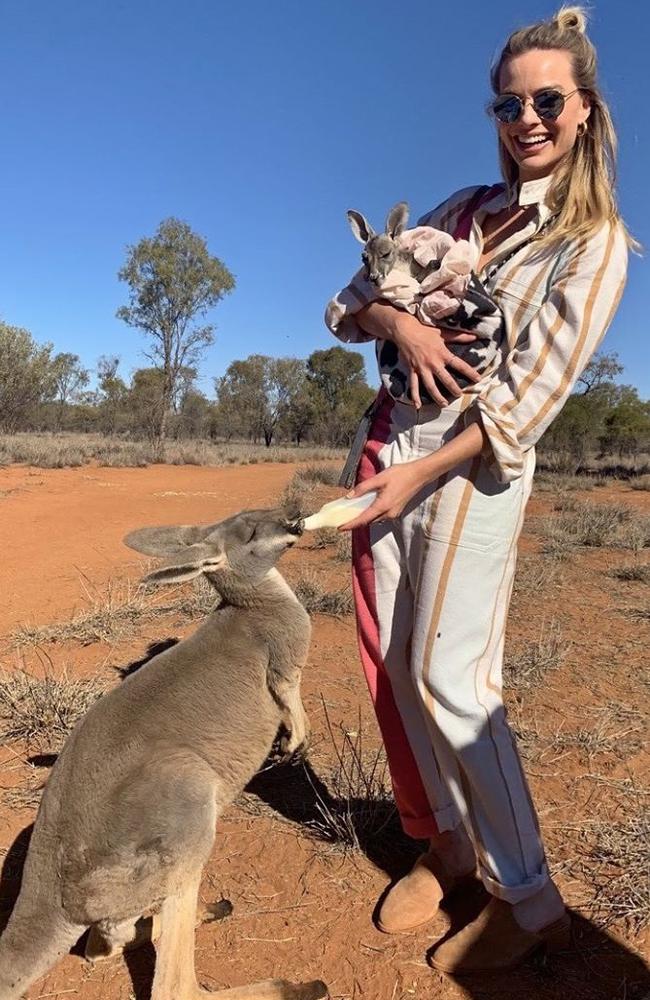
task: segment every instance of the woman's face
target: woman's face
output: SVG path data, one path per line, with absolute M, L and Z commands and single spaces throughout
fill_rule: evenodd
M 520 180 L 525 181 L 540 178 L 552 173 L 559 163 L 575 144 L 579 125 L 587 120 L 590 110 L 588 95 L 576 90 L 570 53 L 562 50 L 533 50 L 507 59 L 502 66 L 500 76 L 500 93 L 514 94 L 524 102 L 525 106 L 518 120 L 511 124 L 498 123 L 499 136 L 518 167 Z M 531 102 L 537 93 L 550 88 L 568 96 L 563 111 L 555 121 L 539 118 Z

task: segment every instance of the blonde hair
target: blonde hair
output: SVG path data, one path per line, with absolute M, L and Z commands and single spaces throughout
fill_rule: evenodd
M 576 86 L 588 95 L 591 109 L 585 130 L 577 135 L 573 148 L 556 170 L 546 201 L 557 220 L 539 241 L 545 243 L 591 236 L 606 222 L 623 225 L 630 247 L 637 245 L 622 223 L 615 196 L 617 138 L 609 109 L 598 87 L 596 50 L 586 34 L 587 19 L 585 10 L 579 6 L 564 6 L 551 19 L 517 30 L 511 34 L 491 70 L 491 83 L 494 93 L 498 95 L 502 67 L 509 58 L 534 50 L 561 50 L 570 53 Z M 517 186 L 519 168 L 499 137 L 499 154 L 502 173 L 510 189 Z

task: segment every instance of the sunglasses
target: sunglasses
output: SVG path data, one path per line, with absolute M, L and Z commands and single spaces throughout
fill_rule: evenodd
M 492 114 L 501 124 L 513 124 L 520 118 L 527 104 L 532 103 L 533 108 L 540 119 L 554 121 L 562 114 L 567 99 L 579 92 L 583 88 L 577 88 L 568 94 L 564 94 L 554 89 L 547 89 L 540 91 L 533 97 L 532 102 L 524 101 L 516 95 L 507 93 L 497 96 L 491 103 L 489 107 Z

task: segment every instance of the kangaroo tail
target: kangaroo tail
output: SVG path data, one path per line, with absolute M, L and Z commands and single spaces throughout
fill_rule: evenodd
M 69 922 L 56 903 L 30 900 L 30 894 L 22 890 L 6 928 L 0 940 L 0 1000 L 18 1000 L 30 985 L 46 973 L 70 948 L 86 929 Z

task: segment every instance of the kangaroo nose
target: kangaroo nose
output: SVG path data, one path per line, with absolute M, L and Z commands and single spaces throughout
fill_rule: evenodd
M 286 530 L 291 534 L 299 536 L 303 535 L 304 527 L 304 519 L 298 517 L 298 519 L 286 522 Z

